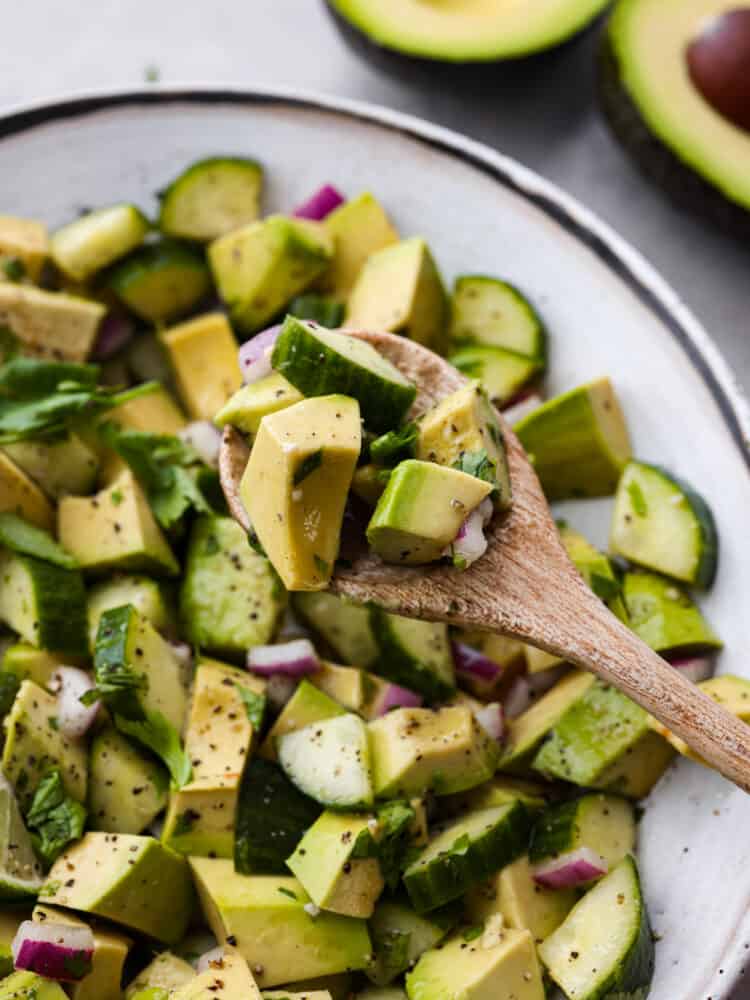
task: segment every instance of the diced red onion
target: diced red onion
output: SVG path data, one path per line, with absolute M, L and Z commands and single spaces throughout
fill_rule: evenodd
M 388 683 L 377 703 L 374 713 L 375 717 L 381 717 L 396 708 L 417 708 L 422 706 L 423 700 L 422 695 L 394 683 Z
M 246 661 L 247 669 L 254 673 L 267 677 L 279 674 L 292 677 L 299 677 L 316 672 L 320 667 L 320 661 L 310 640 L 305 638 L 274 645 L 255 646 L 248 651 Z
M 274 345 L 281 329 L 281 325 L 276 325 L 257 334 L 240 346 L 238 355 L 241 374 L 244 384 L 250 384 L 272 373 L 271 356 Z
M 48 921 L 40 923 L 25 919 L 20 925 L 11 945 L 15 969 L 31 971 L 46 978 L 62 982 L 74 982 L 80 980 L 90 972 L 94 949 L 94 940 L 91 928 L 87 926 L 75 926 Z
M 92 352 L 92 361 L 104 361 L 116 354 L 131 340 L 135 332 L 135 323 L 130 317 L 116 312 L 108 312 L 100 325 Z
M 277 674 L 269 677 L 266 686 L 265 693 L 267 701 L 274 711 L 281 711 L 293 695 L 298 685 L 298 679 L 281 674 Z
M 509 718 L 515 718 L 521 714 L 529 707 L 531 700 L 531 692 L 529 682 L 525 676 L 516 677 L 503 700 L 503 704 L 505 715 Z
M 708 656 L 697 656 L 695 657 L 679 657 L 669 660 L 672 666 L 679 671 L 680 675 L 694 683 L 698 683 L 712 677 L 714 670 L 714 665 L 713 658 Z
M 294 217 L 307 219 L 315 221 L 320 221 L 346 201 L 339 191 L 330 184 L 326 184 L 317 190 L 312 196 L 299 206 L 292 213 Z
M 213 963 L 218 963 L 222 962 L 225 956 L 224 946 L 217 946 L 201 954 L 197 961 L 196 968 L 196 972 L 199 974 L 209 969 Z
M 57 696 L 57 717 L 59 730 L 67 737 L 73 739 L 81 738 L 92 725 L 99 711 L 99 701 L 90 706 L 83 705 L 80 700 L 85 693 L 95 687 L 92 677 L 81 669 L 69 666 L 62 666 L 57 668 L 50 678 L 50 688 Z
M 177 436 L 185 443 L 189 445 L 194 449 L 205 464 L 215 468 L 218 464 L 218 459 L 221 443 L 221 432 L 209 421 L 201 420 L 192 422 L 178 432 Z
M 536 883 L 546 888 L 555 889 L 571 888 L 584 884 L 607 874 L 608 866 L 606 860 L 589 848 L 584 847 L 562 854 L 558 857 L 535 866 L 532 877 Z
M 475 710 L 473 714 L 478 722 L 493 739 L 499 742 L 503 741 L 504 731 L 504 714 L 502 705 L 496 701 L 485 705 L 480 709 Z
M 494 681 L 498 679 L 502 672 L 501 666 L 480 651 L 462 642 L 454 641 L 452 646 L 455 668 L 458 673 L 486 681 Z
M 460 560 L 464 568 L 469 566 L 483 555 L 487 548 L 488 543 L 484 533 L 484 528 L 491 518 L 492 514 L 492 502 L 486 497 L 480 505 L 471 512 L 462 524 L 454 541 L 446 550 L 446 554 Z
M 569 669 L 568 664 L 563 663 L 558 666 L 526 675 L 526 679 L 532 696 L 537 697 L 543 694 L 554 686 Z
M 544 401 L 543 397 L 536 391 L 531 391 L 515 397 L 504 407 L 501 410 L 502 415 L 509 424 L 514 425 L 542 405 Z

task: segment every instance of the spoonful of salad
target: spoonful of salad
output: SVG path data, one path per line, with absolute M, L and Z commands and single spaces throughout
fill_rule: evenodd
M 225 429 L 220 455 L 221 484 L 232 515 L 266 554 L 289 590 L 329 590 L 360 604 L 372 603 L 399 615 L 498 633 L 540 648 L 618 688 L 685 743 L 702 761 L 750 792 L 750 728 L 690 682 L 623 624 L 584 580 L 567 555 L 533 465 L 519 441 L 481 391 L 442 358 L 414 341 L 388 333 L 326 330 L 314 324 L 289 317 L 259 362 L 281 376 L 260 422 L 240 390 L 218 416 Z M 364 505 L 366 530 L 350 536 Z M 253 431 L 252 451 L 243 432 Z M 364 446 L 371 461 L 360 464 Z

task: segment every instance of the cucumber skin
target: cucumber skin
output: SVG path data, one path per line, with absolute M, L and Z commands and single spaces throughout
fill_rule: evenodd
M 37 636 L 39 647 L 57 652 L 87 656 L 88 649 L 86 603 L 86 594 L 82 575 L 79 571 L 65 570 L 29 556 L 18 557 L 25 563 L 33 580 L 38 613 L 37 618 L 39 625 Z
M 263 169 L 259 162 L 249 158 L 222 156 L 205 158 L 191 164 L 183 171 L 163 190 L 157 193 L 160 204 L 160 208 L 158 224 L 160 229 L 168 236 L 175 239 L 184 239 L 192 242 L 203 243 L 217 237 L 208 237 L 186 236 L 181 233 L 174 233 L 170 231 L 174 221 L 169 217 L 175 206 L 175 200 L 179 198 L 185 183 L 189 183 L 199 177 L 204 170 L 228 165 L 234 167 L 240 167 L 255 171 L 261 185 L 263 178 Z
M 534 864 L 539 863 L 551 857 L 558 856 L 571 849 L 571 836 L 575 828 L 580 800 L 576 799 L 548 808 L 537 821 L 532 829 L 528 854 L 530 863 Z
M 105 611 L 100 618 L 94 653 L 94 667 L 97 684 L 107 681 L 112 687 L 112 679 L 119 675 L 126 679 L 137 674 L 128 663 L 127 647 L 131 620 L 136 613 L 133 605 L 125 605 Z M 110 695 L 108 707 L 124 718 L 131 721 L 141 721 L 145 714 L 138 696 L 138 687 L 125 686 L 120 692 Z
M 271 361 L 273 369 L 281 374 L 306 397 L 341 394 L 357 399 L 366 425 L 374 430 L 384 432 L 396 429 L 416 398 L 416 387 L 391 383 L 387 393 L 383 393 L 383 379 L 353 365 L 347 378 L 343 375 L 349 365 L 327 346 L 316 340 L 301 322 L 287 320 L 275 344 Z
M 167 239 L 159 243 L 139 248 L 130 255 L 112 266 L 107 273 L 106 283 L 131 310 L 149 322 L 165 321 L 169 322 L 191 311 L 208 295 L 211 285 L 209 270 L 202 255 L 187 244 Z M 180 303 L 178 308 L 155 315 L 149 310 L 148 314 L 131 303 L 131 288 L 138 285 L 142 277 L 148 277 L 152 271 L 159 271 L 163 266 L 169 267 L 176 263 L 186 272 L 192 271 L 197 282 L 190 303 L 186 300 Z
M 452 312 L 456 311 L 453 303 L 460 291 L 461 285 L 471 282 L 491 283 L 501 285 L 510 296 L 529 317 L 537 329 L 538 343 L 536 351 L 530 354 L 526 354 L 508 347 L 486 343 L 476 336 L 462 337 L 454 336 L 451 329 L 451 342 L 454 348 L 481 346 L 496 347 L 532 361 L 538 362 L 540 367 L 538 371 L 543 372 L 546 368 L 548 356 L 548 334 L 545 323 L 537 310 L 517 286 L 509 282 L 486 275 L 473 274 L 460 276 L 455 279 L 453 292 L 451 298 Z
M 471 886 L 486 879 L 522 854 L 526 849 L 530 825 L 529 814 L 521 802 L 515 802 L 498 824 L 476 841 L 472 843 L 460 854 L 447 853 L 434 859 L 424 870 L 404 874 L 403 880 L 413 908 L 419 914 L 428 912 L 462 896 Z
M 400 645 L 393 637 L 389 627 L 387 613 L 376 607 L 370 609 L 370 622 L 372 631 L 379 647 L 378 659 L 368 667 L 371 671 L 399 685 L 421 694 L 429 701 L 439 702 L 448 698 L 454 693 L 455 689 L 430 671 L 419 667 L 414 659 L 404 652 Z

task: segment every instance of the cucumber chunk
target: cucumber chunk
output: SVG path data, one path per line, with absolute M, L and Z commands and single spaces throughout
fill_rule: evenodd
M 470 346 L 457 351 L 448 358 L 450 363 L 469 378 L 479 380 L 490 398 L 499 405 L 503 405 L 510 401 L 521 389 L 543 372 L 545 366 L 538 359 L 525 357 L 496 347 Z
M 207 296 L 211 285 L 209 272 L 202 255 L 189 247 L 175 242 L 165 240 L 160 243 L 147 246 L 136 251 L 112 268 L 108 276 L 108 285 L 126 306 L 142 319 L 154 323 L 166 322 L 178 318 L 194 309 Z
M 259 204 L 263 181 L 262 166 L 254 160 L 238 157 L 213 157 L 194 162 L 160 193 L 161 206 L 158 227 L 167 235 L 178 238 L 203 242 L 209 241 L 256 220 L 259 214 Z
M 585 795 L 579 798 L 553 806 L 546 810 L 533 827 L 528 858 L 533 865 L 581 848 L 589 848 L 605 859 L 611 869 L 635 849 L 636 835 L 634 808 L 626 799 L 600 793 Z
M 377 658 L 361 664 L 391 681 L 421 694 L 430 700 L 438 701 L 449 697 L 455 689 L 454 665 L 447 628 L 444 624 L 425 622 L 396 615 L 373 607 L 369 612 L 370 635 L 375 637 L 378 649 Z M 346 610 L 356 610 L 350 606 Z M 353 659 L 358 664 L 362 661 Z
M 632 857 L 627 857 L 582 898 L 563 923 L 539 948 L 539 954 L 551 977 L 571 1000 L 642 1000 L 648 993 L 654 970 L 654 945 L 645 902 L 642 895 L 636 864 Z
M 405 902 L 398 899 L 387 899 L 378 903 L 369 922 L 369 927 L 373 948 L 373 961 L 371 966 L 365 970 L 367 977 L 378 986 L 387 986 L 398 976 L 412 966 L 425 951 L 434 947 L 444 938 L 456 921 L 453 909 L 434 911 L 427 916 L 418 914 Z
M 452 297 L 451 341 L 456 344 L 475 344 L 503 349 L 531 359 L 537 359 L 543 367 L 546 351 L 546 332 L 541 318 L 526 297 L 515 286 L 496 278 L 485 276 L 461 276 L 456 279 Z
M 470 814 L 450 822 L 433 837 L 426 848 L 404 873 L 404 883 L 415 910 L 419 913 L 427 912 L 463 895 L 467 890 L 514 860 L 525 849 L 529 826 L 528 814 L 522 805 L 518 802 Z
M 344 714 L 284 735 L 278 740 L 278 757 L 283 770 L 300 791 L 321 804 L 335 809 L 366 808 L 373 803 L 373 794 L 367 729 L 364 722 L 356 715 Z
M 671 580 L 646 571 L 624 573 L 622 590 L 629 617 L 629 624 L 633 631 L 654 650 L 664 655 L 684 655 L 701 654 L 720 649 L 723 644 L 688 595 Z
M 344 311 L 343 305 L 333 298 L 312 293 L 297 296 L 289 303 L 288 313 L 298 319 L 313 321 L 327 328 L 335 328 L 340 326 L 343 319 Z
M 149 229 L 149 222 L 136 206 L 130 204 L 118 204 L 88 213 L 56 231 L 51 238 L 51 255 L 58 268 L 74 281 L 84 282 L 98 271 L 108 266 L 140 245 Z
M 702 588 L 710 588 L 715 576 L 718 558 L 718 536 L 712 512 L 701 496 L 661 467 L 631 460 L 624 470 L 617 489 L 610 536 L 610 548 L 633 562 L 681 581 Z
M 346 714 L 346 710 L 338 702 L 304 677 L 298 685 L 295 691 L 275 720 L 260 749 L 260 754 L 270 760 L 276 759 L 277 745 L 280 738 L 288 733 L 300 730 L 318 722 Z
M 369 344 L 343 334 L 321 328 L 312 323 L 287 316 L 274 348 L 271 361 L 274 369 L 306 396 L 323 396 L 331 394 L 342 394 L 358 399 L 366 426 L 378 431 L 387 431 L 397 427 L 416 398 L 416 387 Z
M 302 617 L 330 646 L 342 662 L 364 668 L 369 667 L 378 656 L 378 645 L 374 637 L 370 610 L 329 593 L 300 592 L 294 595 L 294 608 Z

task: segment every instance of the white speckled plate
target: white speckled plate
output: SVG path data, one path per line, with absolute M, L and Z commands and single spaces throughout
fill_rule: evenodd
M 696 485 L 713 506 L 722 538 L 719 580 L 702 605 L 726 642 L 720 669 L 750 676 L 748 649 L 750 566 L 747 525 L 750 508 L 750 413 L 726 365 L 706 333 L 644 259 L 587 210 L 520 165 L 458 135 L 396 113 L 294 92 L 246 92 L 184 89 L 101 95 L 20 110 L 0 120 L 0 212 L 41 217 L 55 227 L 82 207 L 129 199 L 151 211 L 155 192 L 193 158 L 222 152 L 254 155 L 267 167 L 266 208 L 284 211 L 326 180 L 351 194 L 370 187 L 384 201 L 402 233 L 426 236 L 447 279 L 465 271 L 497 273 L 520 285 L 541 308 L 551 332 L 551 389 L 560 390 L 602 373 L 611 373 L 622 398 L 639 457 L 661 462 Z M 655 930 L 660 938 L 652 1000 L 699 1000 L 750 997 L 741 980 L 744 961 L 750 962 L 750 798 L 698 766 L 682 761 L 665 777 L 649 800 L 640 830 L 642 871 Z M 606 540 L 608 502 L 567 504 L 566 515 L 602 543 Z

